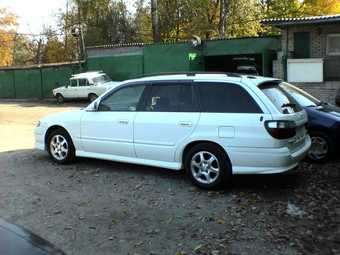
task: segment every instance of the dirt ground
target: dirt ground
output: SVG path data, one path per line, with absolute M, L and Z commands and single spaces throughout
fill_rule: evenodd
M 234 176 L 223 191 L 202 191 L 188 182 L 183 171 L 174 171 L 157 168 L 90 159 L 79 159 L 73 164 L 65 166 L 54 164 L 48 157 L 48 153 L 34 149 L 33 129 L 39 118 L 47 114 L 78 108 L 87 105 L 87 102 L 72 102 L 60 105 L 51 100 L 0 100 L 0 217 L 19 225 L 41 236 L 54 244 L 68 254 L 82 255 L 93 254 L 162 254 L 166 255 L 205 254 L 217 255 L 234 254 L 340 254 L 340 205 L 339 201 L 340 179 L 340 159 L 324 165 L 318 165 L 302 162 L 294 169 L 283 174 Z

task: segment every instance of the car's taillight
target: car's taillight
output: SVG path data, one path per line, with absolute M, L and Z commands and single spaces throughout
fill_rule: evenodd
M 269 134 L 273 137 L 277 139 L 285 139 L 293 137 L 296 135 L 296 127 L 295 122 L 291 121 L 266 121 L 265 124 L 265 126 Z

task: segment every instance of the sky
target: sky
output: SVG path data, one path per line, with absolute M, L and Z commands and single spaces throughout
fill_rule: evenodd
M 0 0 L 0 8 L 5 8 L 19 17 L 18 21 L 21 25 L 17 28 L 19 33 L 36 34 L 42 33 L 44 23 L 47 28 L 48 26 L 56 27 L 56 17 L 53 17 L 53 15 L 59 13 L 59 8 L 65 13 L 67 0 Z
M 69 0 L 0 0 L 0 8 L 7 8 L 11 12 L 17 14 L 20 25 L 17 31 L 20 33 L 34 34 L 39 35 L 43 29 L 43 24 L 47 27 L 57 27 L 57 18 L 52 15 L 58 14 L 60 9 L 62 12 L 66 12 L 66 5 Z M 124 1 L 128 6 L 128 8 L 132 8 L 131 0 Z

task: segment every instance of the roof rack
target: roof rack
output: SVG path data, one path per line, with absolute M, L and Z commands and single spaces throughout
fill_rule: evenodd
M 198 74 L 223 74 L 230 77 L 241 77 L 241 75 L 235 73 L 229 72 L 219 72 L 201 71 L 196 72 L 194 71 L 189 71 L 185 72 L 169 72 L 153 73 L 145 74 L 137 76 L 131 79 L 136 79 L 150 77 L 158 76 L 177 75 L 195 76 Z
M 70 75 L 73 77 L 75 77 L 86 74 L 97 73 L 101 73 L 104 71 L 102 70 L 98 70 L 96 71 L 89 71 L 81 73 L 75 74 Z

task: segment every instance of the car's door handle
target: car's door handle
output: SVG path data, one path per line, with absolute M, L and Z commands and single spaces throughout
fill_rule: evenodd
M 184 127 L 192 127 L 193 123 L 190 121 L 181 121 L 180 123 L 179 121 L 179 126 Z
M 130 122 L 127 120 L 118 120 L 117 122 L 119 123 L 117 124 L 126 125 Z

